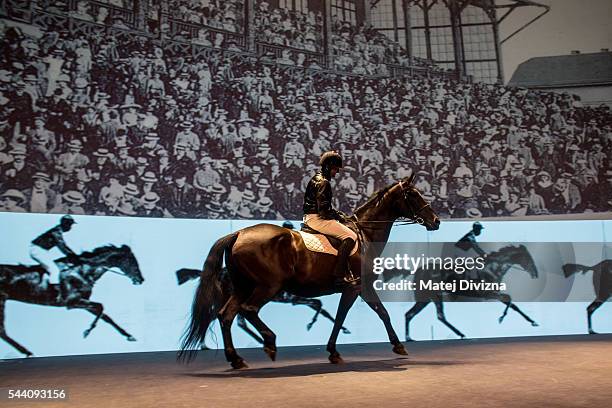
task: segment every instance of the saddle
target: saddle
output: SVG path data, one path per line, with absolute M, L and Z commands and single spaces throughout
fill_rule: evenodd
M 302 223 L 299 231 L 296 231 L 301 235 L 305 245 L 308 250 L 315 252 L 325 253 L 333 255 L 338 255 L 338 249 L 343 241 L 334 237 L 326 235 L 312 228 L 304 223 Z M 352 256 L 357 250 L 358 246 L 357 244 L 351 253 Z

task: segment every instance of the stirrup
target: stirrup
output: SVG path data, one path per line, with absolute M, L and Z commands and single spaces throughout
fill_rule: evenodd
M 348 276 L 345 275 L 343 278 L 344 281 L 352 285 L 353 285 L 357 284 L 360 280 L 360 276 L 354 276 L 352 272 L 352 271 L 349 270 Z

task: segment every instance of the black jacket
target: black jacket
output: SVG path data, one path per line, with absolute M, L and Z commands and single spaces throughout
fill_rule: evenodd
M 36 245 L 44 249 L 49 250 L 56 247 L 63 253 L 68 256 L 77 256 L 66 244 L 63 238 L 63 232 L 60 225 L 52 228 L 39 236 L 32 241 L 32 244 Z
M 340 219 L 340 214 L 332 208 L 332 192 L 331 185 L 328 179 L 325 178 L 321 171 L 318 171 L 309 182 L 305 190 L 303 210 L 304 214 L 317 214 L 324 219 Z

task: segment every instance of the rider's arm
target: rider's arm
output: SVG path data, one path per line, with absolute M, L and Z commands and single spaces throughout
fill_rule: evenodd
M 324 219 L 336 219 L 338 216 L 337 212 L 332 208 L 332 194 L 330 182 L 326 180 L 320 181 L 317 186 L 317 191 L 316 195 L 317 199 L 317 207 L 319 216 Z
M 75 257 L 77 256 L 75 252 L 70 249 L 65 242 L 62 234 L 60 230 L 58 229 L 57 229 L 53 231 L 53 235 L 55 239 L 57 248 L 63 253 L 67 256 L 71 256 Z

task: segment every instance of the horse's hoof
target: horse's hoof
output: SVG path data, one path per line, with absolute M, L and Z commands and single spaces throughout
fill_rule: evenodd
M 537 322 L 533 322 L 530 324 L 534 327 L 539 327 L 539 324 Z
M 460 340 L 465 340 L 466 338 L 466 336 L 464 335 L 460 335 L 460 339 L 459 337 Z
M 32 354 L 34 353 L 28 352 L 26 354 L 25 352 L 25 357 L 28 358 L 35 356 Z
M 310 331 L 313 325 L 309 323 L 309 325 L 308 323 L 306 327 L 308 332 L 309 331 Z
M 245 369 L 249 367 L 243 359 L 238 359 L 240 360 L 233 361 L 231 364 L 232 368 L 237 369 Z
M 272 361 L 275 361 L 276 356 L 276 352 L 277 352 L 275 347 L 269 347 L 267 346 L 263 348 L 264 351 L 269 357 Z
M 504 318 L 503 317 L 499 317 L 501 318 L 498 318 L 498 323 L 501 324 L 503 322 Z
M 589 329 L 588 333 L 591 335 L 600 334 L 591 329 Z
M 340 364 L 344 363 L 344 361 L 339 354 L 340 353 L 336 353 L 332 354 L 328 357 L 329 361 L 333 364 Z
M 404 355 L 408 355 L 408 353 L 405 347 L 402 343 L 397 343 L 399 344 L 394 345 L 392 350 L 395 354 Z
M 343 328 L 342 331 L 343 334 L 351 334 L 350 330 L 349 330 L 345 328 Z
M 85 330 L 83 334 L 83 337 L 85 338 L 89 337 L 88 336 L 91 332 L 91 330 L 87 329 L 89 330 Z
M 411 342 L 415 341 L 410 337 L 408 336 L 405 338 L 405 342 Z
M 134 342 L 138 340 L 134 337 L 130 335 L 126 338 L 128 340 L 126 341 Z

